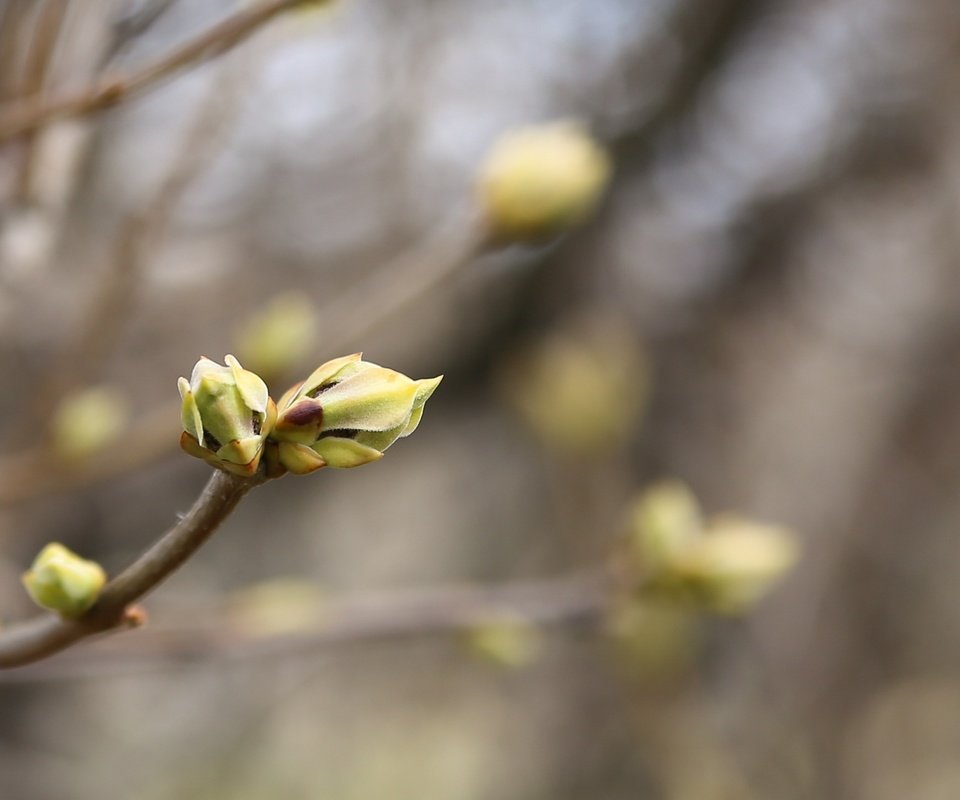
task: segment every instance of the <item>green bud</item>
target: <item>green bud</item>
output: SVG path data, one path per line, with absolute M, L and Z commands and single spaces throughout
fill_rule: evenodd
M 386 449 L 398 439 L 410 435 L 419 423 L 424 405 L 443 378 L 413 380 L 402 374 L 362 360 L 358 353 L 329 361 L 319 367 L 303 383 L 292 388 L 281 398 L 277 420 L 270 437 L 277 444 L 277 459 L 284 469 L 297 474 L 305 474 L 325 466 L 348 468 L 379 460 Z
M 724 514 L 704 520 L 697 499 L 683 483 L 665 481 L 646 490 L 634 504 L 627 553 L 627 565 L 641 597 L 676 603 L 683 607 L 727 614 L 739 614 L 747 611 L 796 563 L 799 549 L 796 538 L 787 528 L 760 523 L 734 514 Z
M 800 554 L 796 538 L 786 528 L 763 524 L 733 515 L 722 515 L 711 520 L 704 535 L 691 546 L 676 563 L 677 580 L 707 609 L 724 614 L 743 614 L 757 602 L 794 566 Z
M 266 439 L 276 419 L 276 406 L 269 397 L 266 385 L 255 373 L 243 369 L 235 357 L 227 354 L 224 366 L 202 357 L 194 368 L 190 381 L 180 377 L 178 384 L 182 400 L 181 418 L 184 431 L 181 437 L 181 447 L 190 454 L 206 461 L 213 466 L 238 475 L 253 475 L 257 470 Z
M 524 128 L 506 133 L 494 146 L 482 169 L 479 180 L 480 199 L 490 225 L 494 232 L 507 239 L 536 240 L 556 235 L 582 221 L 594 207 L 609 178 L 610 164 L 607 154 L 583 128 L 573 122 L 554 122 Z
M 66 459 L 77 461 L 95 454 L 114 442 L 123 430 L 128 418 L 127 405 L 122 395 L 110 387 L 95 387 L 74 392 L 64 397 L 55 411 L 51 424 L 51 442 L 55 451 Z
M 623 664 L 635 677 L 656 682 L 682 680 L 695 659 L 698 647 L 696 616 L 690 609 L 667 599 L 631 597 L 613 606 L 606 621 L 606 631 L 614 641 Z
M 649 367 L 646 355 L 629 326 L 616 318 L 604 316 L 586 316 L 555 330 L 508 355 L 498 372 L 498 386 L 504 398 L 545 446 L 559 453 L 579 459 L 586 457 L 605 457 L 630 440 L 641 422 L 649 385 Z
M 631 555 L 646 573 L 655 573 L 664 569 L 670 569 L 680 556 L 701 537 L 704 523 L 698 501 L 690 489 L 680 481 L 663 481 L 648 488 L 640 494 L 633 506 L 631 516 L 630 541 Z
M 40 606 L 67 616 L 77 616 L 93 605 L 106 581 L 106 576 L 100 565 L 95 562 L 83 559 L 59 543 L 52 543 L 45 546 L 35 560 L 30 570 L 23 575 L 22 580 L 31 598 Z

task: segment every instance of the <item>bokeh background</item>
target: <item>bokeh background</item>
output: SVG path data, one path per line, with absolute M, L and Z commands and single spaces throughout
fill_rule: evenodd
M 258 490 L 194 560 L 149 599 L 151 626 L 0 676 L 0 798 L 397 799 L 952 800 L 960 795 L 960 502 L 960 238 L 960 10 L 954 0 L 342 0 L 280 16 L 235 48 L 107 111 L 55 123 L 0 145 L 0 497 L 0 607 L 4 621 L 33 614 L 18 577 L 44 542 L 58 539 L 116 572 L 191 504 L 209 469 L 177 451 L 176 381 L 200 355 L 243 354 L 243 333 L 277 294 L 298 290 L 317 317 L 298 366 L 273 384 L 278 389 L 314 364 L 351 350 L 415 376 L 446 374 L 419 431 L 370 468 L 285 479 Z M 630 499 L 652 480 L 683 479 L 711 513 L 728 509 L 791 527 L 804 549 L 798 568 L 746 617 L 643 630 L 627 649 L 601 625 L 563 624 L 501 635 L 497 646 L 472 647 L 461 632 L 425 631 L 333 641 L 296 636 L 322 623 L 326 597 L 397 597 L 456 585 L 529 585 L 603 565 L 623 535 Z M 5 0 L 0 9 L 0 118 L 25 97 L 82 90 L 104 70 L 125 74 L 239 9 L 231 0 Z M 615 167 L 609 193 L 586 226 L 546 244 L 471 250 L 476 174 L 496 137 L 522 124 L 560 118 L 582 120 L 610 150 Z M 65 395 L 98 384 L 123 397 L 132 425 L 89 463 L 50 464 L 50 421 Z M 225 620 L 248 631 L 293 633 L 268 649 L 224 647 Z M 586 411 L 556 422 L 550 400 L 564 390 Z

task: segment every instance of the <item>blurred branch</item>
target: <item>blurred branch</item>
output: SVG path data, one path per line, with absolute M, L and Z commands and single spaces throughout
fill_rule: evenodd
M 216 470 L 192 508 L 144 554 L 122 573 L 108 582 L 95 605 L 75 619 L 50 614 L 0 630 L 0 669 L 27 664 L 50 656 L 87 637 L 126 625 L 135 626 L 143 622 L 143 612 L 130 606 L 181 566 L 213 533 L 249 490 L 263 480 L 258 478 L 242 478 Z
M 37 95 L 0 110 L 0 143 L 39 128 L 55 120 L 83 115 L 110 107 L 187 68 L 217 57 L 242 42 L 267 22 L 282 13 L 317 0 L 271 0 L 243 9 L 215 25 L 146 66 L 125 75 L 105 75 L 90 86 L 78 92 L 48 99 Z
M 6 101 L 16 96 L 19 89 L 20 74 L 18 60 L 20 55 L 19 44 L 22 40 L 29 15 L 30 3 L 26 0 L 9 0 L 0 7 L 0 101 Z
M 491 246 L 491 236 L 483 218 L 474 210 L 467 219 L 457 215 L 429 237 L 427 241 L 403 253 L 335 296 L 328 305 L 320 310 L 321 340 L 333 351 L 370 332 L 425 295 L 484 253 Z
M 47 447 L 38 447 L 12 455 L 0 458 L 0 506 L 15 504 L 51 494 L 93 484 L 123 475 L 174 451 L 178 434 L 178 407 L 173 403 L 169 406 L 162 404 L 133 421 L 121 437 L 122 446 L 107 448 L 102 452 L 82 460 L 72 462 L 63 459 Z
M 68 10 L 68 3 L 64 0 L 49 0 L 41 6 L 35 27 L 35 31 L 26 59 L 23 82 L 18 95 L 22 97 L 38 97 L 43 94 L 56 45 Z M 34 163 L 35 139 L 37 130 L 27 132 L 23 138 L 24 150 L 15 190 L 18 199 L 29 201 Z
M 34 96 L 42 91 L 48 72 L 50 63 L 68 8 L 68 3 L 57 0 L 47 0 L 40 4 L 40 8 L 35 26 L 35 33 L 26 56 L 23 79 L 20 94 L 27 97 Z
M 237 624 L 211 613 L 208 623 L 189 627 L 166 628 L 152 627 L 138 631 L 135 636 L 106 640 L 66 659 L 27 670 L 2 673 L 0 682 L 60 678 L 99 677 L 114 670 L 128 671 L 131 667 L 177 665 L 210 659 L 239 660 L 282 657 L 312 653 L 328 647 L 421 636 L 452 635 L 504 620 L 540 627 L 581 623 L 593 627 L 601 623 L 611 603 L 612 576 L 607 570 L 592 570 L 549 579 L 523 580 L 492 586 L 457 586 L 343 599 L 319 606 L 316 611 L 317 628 L 270 634 L 244 632 Z
M 176 0 L 148 0 L 139 7 L 122 11 L 114 20 L 112 24 L 112 35 L 111 40 L 101 62 L 101 67 L 109 64 L 131 41 L 144 35 L 169 9 Z
M 734 52 L 759 15 L 763 14 L 769 0 L 715 0 L 690 18 L 695 28 L 687 45 L 689 53 L 662 104 L 650 115 L 644 115 L 626 125 L 600 125 L 602 135 L 617 152 L 618 175 L 626 178 L 628 162 L 634 162 L 645 169 L 659 151 L 655 145 L 660 136 L 675 136 L 674 128 L 683 121 L 722 63 Z
M 204 166 L 217 153 L 224 134 L 233 120 L 239 82 L 233 75 L 225 90 L 222 80 L 215 81 L 185 136 L 164 179 L 144 209 L 127 216 L 116 239 L 110 261 L 87 311 L 65 352 L 57 360 L 56 366 L 50 370 L 29 405 L 34 424 L 42 425 L 58 401 L 65 393 L 90 380 L 90 375 L 118 340 L 121 329 L 131 313 L 138 284 L 147 260 L 169 224 L 172 215 L 184 194 L 203 171 Z

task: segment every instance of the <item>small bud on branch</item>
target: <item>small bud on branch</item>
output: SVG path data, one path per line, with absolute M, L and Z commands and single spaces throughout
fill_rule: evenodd
M 180 443 L 184 450 L 220 469 L 242 476 L 252 475 L 257 471 L 266 438 L 276 418 L 276 406 L 269 397 L 266 385 L 259 376 L 242 368 L 235 357 L 228 355 L 223 366 L 203 357 L 195 365 L 190 381 L 181 377 L 178 384 L 182 400 L 181 417 L 184 430 Z
M 80 557 L 61 544 L 51 543 L 44 547 L 35 560 L 30 570 L 23 575 L 23 582 L 31 598 L 40 606 L 68 617 L 77 616 L 93 605 L 106 581 L 104 570 L 95 562 Z
M 270 436 L 277 446 L 277 460 L 282 467 L 295 474 L 305 474 L 325 466 L 348 468 L 379 460 L 386 449 L 398 439 L 410 435 L 418 426 L 424 405 L 443 378 L 414 380 L 398 372 L 361 360 L 360 353 L 325 362 L 303 382 L 289 390 L 280 400 L 277 423 Z

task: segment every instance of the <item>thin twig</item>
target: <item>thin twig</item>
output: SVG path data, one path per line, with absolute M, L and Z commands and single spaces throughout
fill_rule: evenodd
M 0 101 L 6 102 L 16 97 L 21 87 L 21 43 L 25 37 L 25 30 L 30 18 L 30 0 L 9 0 L 0 6 Z
M 206 541 L 235 507 L 246 492 L 259 483 L 258 479 L 246 479 L 216 470 L 189 512 L 126 570 L 108 582 L 96 604 L 80 617 L 66 618 L 50 614 L 0 631 L 0 668 L 8 668 L 27 664 L 47 657 L 87 637 L 136 622 L 129 615 L 130 606 L 176 570 Z
M 38 13 L 33 40 L 29 49 L 24 70 L 23 86 L 20 95 L 26 97 L 39 97 L 44 92 L 55 50 L 68 9 L 68 3 L 63 0 L 53 0 L 42 5 Z M 20 201 L 31 201 L 37 131 L 30 131 L 23 136 L 23 151 L 15 194 Z
M 141 7 L 121 13 L 115 18 L 112 24 L 112 33 L 111 40 L 101 60 L 101 66 L 107 65 L 134 40 L 146 34 L 155 23 L 163 17 L 173 4 L 175 0 L 152 0 Z
M 247 38 L 267 22 L 282 13 L 314 0 L 270 0 L 261 4 L 241 10 L 174 49 L 154 62 L 125 75 L 105 75 L 92 85 L 78 92 L 54 98 L 33 97 L 0 110 L 0 143 L 41 127 L 55 120 L 79 116 L 110 107 L 189 67 L 221 55 Z
M 336 350 L 375 330 L 417 300 L 428 294 L 484 253 L 491 245 L 490 231 L 477 209 L 471 209 L 468 217 L 455 215 L 425 242 L 404 253 L 338 294 L 320 313 L 322 332 L 320 339 Z

